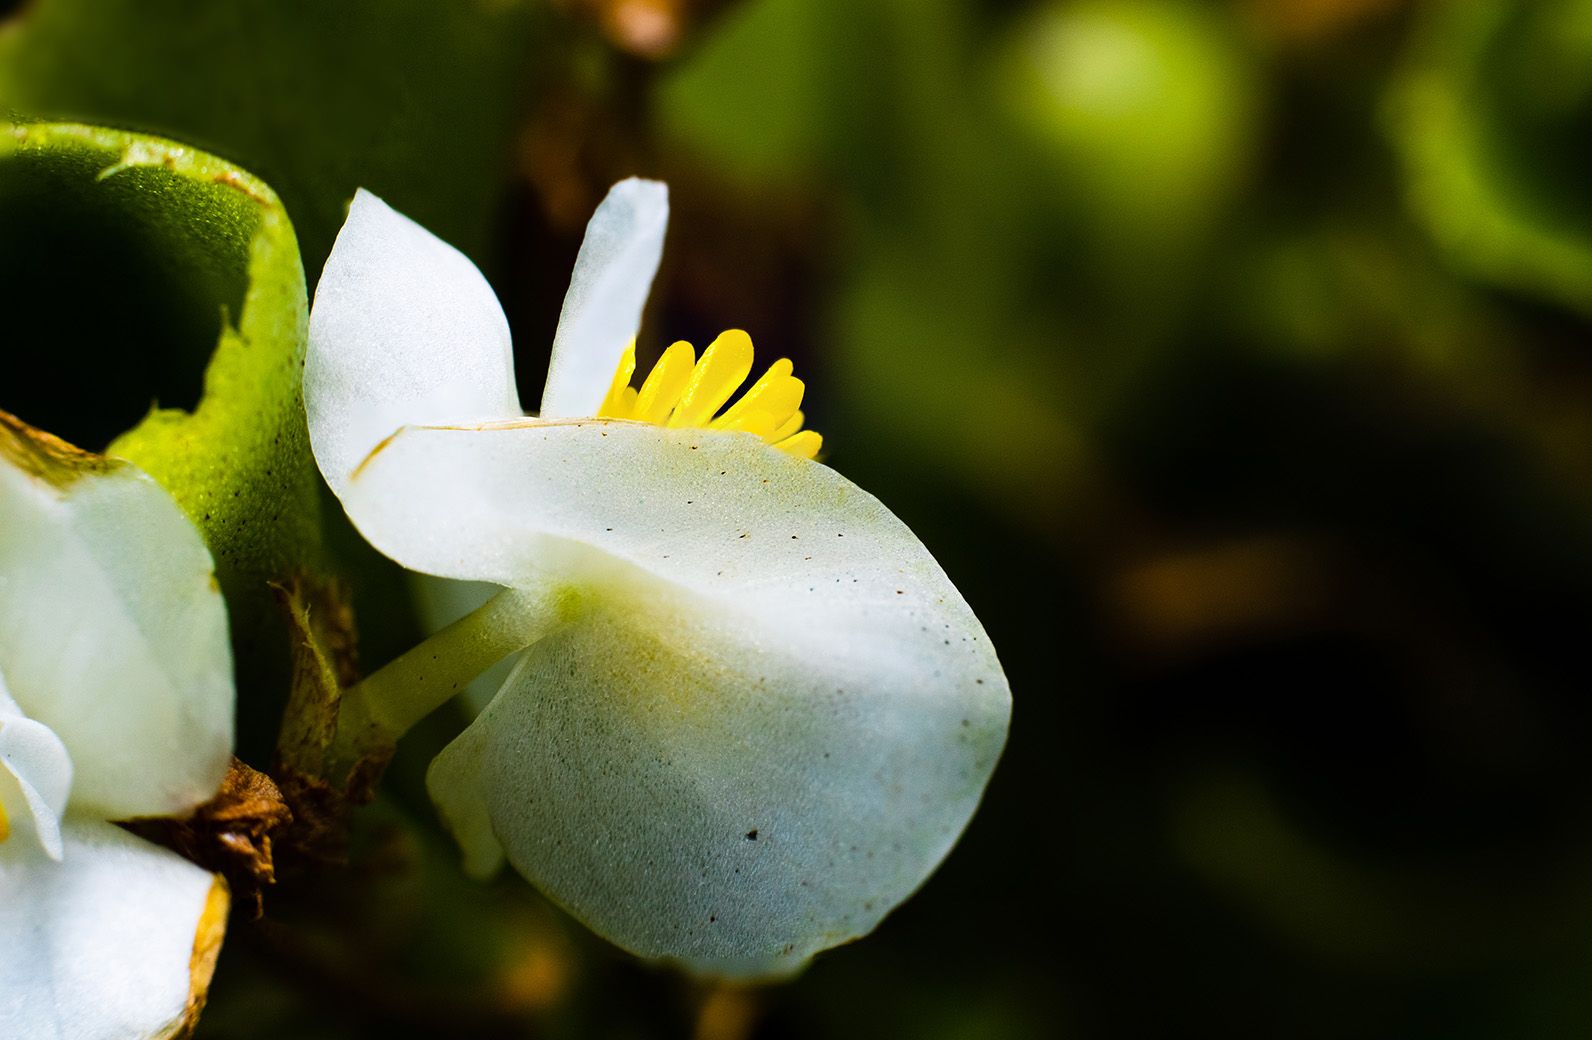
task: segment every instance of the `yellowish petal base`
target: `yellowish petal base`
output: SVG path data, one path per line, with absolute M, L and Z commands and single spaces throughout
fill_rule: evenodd
M 815 459 L 823 440 L 817 432 L 803 429 L 804 416 L 800 409 L 805 384 L 793 376 L 790 359 L 778 359 L 730 408 L 725 405 L 751 374 L 754 347 L 747 332 L 731 329 L 718 336 L 697 359 L 692 344 L 679 340 L 666 350 L 638 390 L 629 385 L 636 368 L 634 341 L 624 352 L 597 417 L 636 420 L 663 426 L 735 430 L 752 433 L 780 450 L 808 459 Z

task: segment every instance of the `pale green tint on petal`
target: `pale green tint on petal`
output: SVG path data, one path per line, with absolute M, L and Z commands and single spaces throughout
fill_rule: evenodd
M 0 424 L 0 652 L 11 695 L 27 716 L 49 727 L 66 746 L 76 770 L 70 806 L 105 819 L 181 814 L 212 797 L 225 774 L 232 750 L 234 694 L 226 611 L 209 554 L 193 525 L 166 491 L 131 464 L 106 460 L 80 462 L 78 469 Z
M 595 415 L 610 384 L 622 353 L 639 331 L 642 312 L 659 265 L 668 219 L 668 191 L 664 183 L 631 178 L 615 185 L 589 221 L 562 308 L 540 409 L 545 418 L 584 417 Z
M 25 717 L 10 696 L 0 674 L 0 807 L 9 836 L 3 841 L 35 846 L 51 859 L 60 860 L 62 853 L 60 822 L 71 790 L 72 767 L 70 758 L 60 740 L 47 726 Z
M 678 962 L 699 973 L 732 977 L 778 976 L 797 970 L 816 952 L 865 934 L 918 887 L 947 853 L 972 815 L 1004 741 L 1009 711 L 1007 687 L 982 635 L 960 604 L 913 613 L 911 625 L 824 612 L 791 595 L 788 615 L 703 599 L 632 570 L 591 589 L 575 622 L 527 651 L 497 699 L 432 766 L 429 789 L 465 851 L 468 870 L 489 874 L 504 853 L 521 873 L 600 935 L 639 955 Z
M 168 1036 L 187 1014 L 195 940 L 217 879 L 178 856 L 106 823 L 69 818 L 64 828 L 64 857 L 59 864 L 5 842 L 0 852 L 0 1037 L 72 1040 L 143 1040 Z
M 750 435 L 595 421 L 467 430 L 407 429 L 392 440 L 348 487 L 350 510 L 377 548 L 410 567 L 448 576 L 567 589 L 571 618 L 563 630 L 533 647 L 497 699 L 435 765 L 430 786 L 477 872 L 493 867 L 499 842 L 520 871 L 600 933 L 638 954 L 679 960 L 697 971 L 734 976 L 780 975 L 819 950 L 867 932 L 930 873 L 969 820 L 1003 743 L 1009 714 L 1009 689 L 987 638 L 960 595 L 912 533 L 876 500 L 826 467 L 777 452 Z
M 370 451 L 401 425 L 510 418 L 521 414 L 515 389 L 509 328 L 495 295 L 483 276 L 463 254 L 364 190 L 358 192 L 316 288 L 304 381 L 306 410 L 316 461 L 333 490 L 341 496 L 351 474 Z

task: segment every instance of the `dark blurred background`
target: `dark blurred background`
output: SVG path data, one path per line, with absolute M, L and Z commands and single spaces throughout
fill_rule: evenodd
M 267 894 L 264 922 L 234 921 L 200 1037 L 927 1037 L 1353 1036 L 1548 1037 L 1592 1035 L 1592 801 L 1586 673 L 1592 545 L 1592 0 L 1081 0 L 373 0 L 336 5 L 34 0 L 0 5 L 0 110 L 156 131 L 233 159 L 277 188 L 296 224 L 312 286 L 354 187 L 365 185 L 473 255 L 498 289 L 515 329 L 523 399 L 535 404 L 563 289 L 586 218 L 611 181 L 638 172 L 670 181 L 675 214 L 642 348 L 744 326 L 764 357 L 794 357 L 831 464 L 892 506 L 935 553 L 985 621 L 1016 698 L 1010 744 L 980 813 L 941 871 L 868 940 L 824 955 L 794 984 L 756 991 L 714 989 L 630 961 L 547 908 L 517 879 L 478 889 L 459 878 L 419 785 L 427 757 L 461 722 L 436 717 L 395 764 L 390 797 L 368 815 L 357 865 L 318 894 Z M 99 447 L 149 401 L 191 405 L 199 393 L 181 287 L 118 279 L 128 244 L 80 219 L 60 251 L 100 257 L 69 291 L 147 308 L 122 347 L 149 359 L 53 411 L 55 431 Z M 355 588 L 366 663 L 380 664 L 417 637 L 402 579 L 333 528 Z M 57 338 L 58 357 L 105 348 L 91 312 Z M 0 300 L 15 311 L 29 261 L 6 273 Z

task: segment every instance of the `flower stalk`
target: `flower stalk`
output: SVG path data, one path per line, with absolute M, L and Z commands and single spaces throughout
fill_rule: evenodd
M 331 760 L 352 767 L 378 749 L 390 747 L 422 719 L 460 693 L 470 681 L 507 656 L 527 648 L 557 629 L 567 615 L 563 597 L 543 589 L 505 589 L 474 611 L 445 628 L 343 692 L 338 709 L 337 734 Z

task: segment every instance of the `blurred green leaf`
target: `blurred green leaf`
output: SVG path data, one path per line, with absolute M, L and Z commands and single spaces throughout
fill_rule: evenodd
M 1501 0 L 1431 3 L 1407 67 L 1389 94 L 1389 125 L 1404 162 L 1409 204 L 1453 260 L 1471 275 L 1592 312 L 1592 208 L 1586 192 L 1592 137 L 1592 4 L 1584 0 L 1558 0 L 1522 5 Z
M 999 66 L 1005 101 L 1013 115 L 1056 164 L 1058 179 L 1079 194 L 1085 212 L 1102 227 L 1101 242 L 1124 237 L 1140 242 L 1204 231 L 1233 195 L 1251 158 L 1256 103 L 1250 62 L 1231 23 L 1207 7 L 1183 2 L 1127 2 L 1092 0 L 1083 3 L 1043 5 L 1014 27 Z
M 317 272 L 356 187 L 369 187 L 461 249 L 480 255 L 511 157 L 516 116 L 525 96 L 522 89 L 539 36 L 534 4 L 484 1 L 380 0 L 326 4 L 295 0 L 251 0 L 197 5 L 176 0 L 36 0 L 0 32 L 0 106 L 28 116 L 123 125 L 191 141 L 244 165 L 277 188 L 300 232 L 308 268 Z

